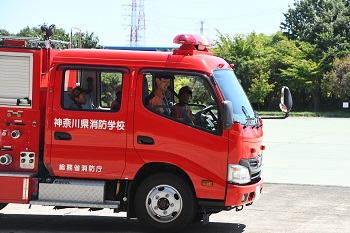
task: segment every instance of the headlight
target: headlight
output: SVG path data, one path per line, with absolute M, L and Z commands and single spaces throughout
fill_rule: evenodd
M 240 165 L 234 164 L 229 164 L 228 167 L 228 179 L 227 177 L 228 182 L 236 183 L 241 184 L 245 184 L 251 182 L 250 175 L 248 168 Z

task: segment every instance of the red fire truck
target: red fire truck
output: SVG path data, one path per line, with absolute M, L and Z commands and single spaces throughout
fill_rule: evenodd
M 250 205 L 259 198 L 263 185 L 261 175 L 262 153 L 265 147 L 262 143 L 263 133 L 262 120 L 253 109 L 230 65 L 224 60 L 215 56 L 207 49 L 213 42 L 202 36 L 183 34 L 175 37 L 174 42 L 181 46 L 171 52 L 125 51 L 98 49 L 74 49 L 56 50 L 51 48 L 50 39 L 46 37 L 44 48 L 26 46 L 27 40 L 3 38 L 0 53 L 0 210 L 10 203 L 18 203 L 59 207 L 76 207 L 94 210 L 108 208 L 116 212 L 126 212 L 129 218 L 138 218 L 140 222 L 151 229 L 177 231 L 194 221 L 208 222 L 210 214 L 233 209 L 238 210 Z M 181 108 L 184 118 L 176 118 L 159 112 L 159 108 L 167 108 L 171 111 L 177 108 L 178 92 L 183 85 L 192 89 L 190 106 L 193 116 L 189 118 Z M 170 84 L 165 94 L 168 104 L 150 107 L 145 99 L 151 94 L 157 76 L 170 77 Z M 81 109 L 71 109 L 71 91 L 78 86 L 86 91 L 86 102 Z M 287 117 L 292 102 L 289 89 L 283 86 L 281 101 L 282 110 Z M 122 91 L 119 111 L 111 111 L 115 88 Z

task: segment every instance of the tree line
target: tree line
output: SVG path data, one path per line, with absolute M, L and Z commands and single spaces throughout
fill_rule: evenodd
M 218 34 L 215 47 L 211 49 L 215 55 L 223 58 L 230 63 L 235 64 L 234 69 L 236 74 L 254 107 L 259 110 L 275 110 L 280 97 L 278 93 L 282 86 L 288 86 L 293 94 L 293 111 L 311 111 L 315 112 L 341 110 L 343 102 L 349 102 L 350 84 L 350 0 L 294 0 L 293 6 L 289 7 L 288 11 L 283 14 L 285 18 L 280 26 L 281 30 L 271 35 L 259 34 L 254 32 L 247 34 L 224 35 L 217 31 Z M 73 34 L 72 47 L 77 48 L 79 41 L 82 48 L 101 48 L 98 37 L 87 31 Z M 43 37 L 40 27 L 26 28 L 14 35 L 18 36 Z M 58 28 L 54 34 L 54 40 L 70 41 L 70 35 L 64 29 Z M 13 35 L 4 29 L 0 29 L 0 35 Z M 62 44 L 60 48 L 66 48 L 67 44 Z
M 293 109 L 297 111 L 311 111 L 315 112 L 341 110 L 343 102 L 349 102 L 350 84 L 350 0 L 295 0 L 293 6 L 284 14 L 285 19 L 280 26 L 281 30 L 270 36 L 253 32 L 246 35 L 236 35 L 232 36 L 219 34 L 214 53 L 231 63 L 235 64 L 235 72 L 252 103 L 256 105 L 258 109 L 272 110 L 279 98 L 276 93 L 283 86 L 288 86 L 292 92 L 294 104 Z
M 99 43 L 99 38 L 92 33 L 90 33 L 87 31 L 83 32 L 75 30 L 72 34 L 72 48 L 103 48 Z M 13 34 L 4 29 L 0 29 L 0 36 L 8 36 L 27 37 L 38 38 L 39 40 L 43 40 L 43 33 L 40 26 L 34 27 L 30 27 L 28 26 L 20 30 L 20 32 Z M 54 35 L 50 38 L 56 40 L 54 41 L 70 42 L 70 32 L 66 32 L 63 28 L 54 28 Z M 54 43 L 53 48 L 65 49 L 69 47 L 69 44 L 65 43 Z M 3 44 L 3 41 L 0 41 L 0 45 Z

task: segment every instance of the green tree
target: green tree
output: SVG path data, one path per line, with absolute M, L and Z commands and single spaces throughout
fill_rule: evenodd
M 30 41 L 31 42 L 29 46 L 38 46 L 43 47 L 45 46 L 44 41 L 44 34 L 42 31 L 40 26 L 31 28 L 28 26 L 20 30 L 20 32 L 16 34 L 16 36 L 31 37 L 34 39 Z M 53 41 L 51 44 L 52 47 L 61 49 L 62 48 L 68 48 L 69 36 L 65 31 L 64 29 L 60 28 L 54 28 L 54 34 L 49 38 Z
M 235 37 L 225 36 L 219 33 L 219 40 L 213 52 L 218 56 L 222 57 L 229 62 L 235 64 L 235 72 L 243 87 L 249 96 L 252 103 L 257 103 L 259 108 L 262 103 L 266 109 L 275 108 L 279 100 L 279 91 L 282 86 L 289 86 L 295 98 L 295 107 L 301 109 L 305 107 L 311 109 L 318 109 L 319 98 L 320 82 L 322 76 L 320 73 L 320 67 L 316 56 L 317 50 L 315 45 L 297 40 L 290 40 L 280 32 L 270 36 L 252 33 L 247 35 L 236 35 Z
M 94 36 L 94 32 L 90 33 L 87 31 L 84 33 L 82 33 L 81 44 L 82 42 L 81 47 L 84 48 L 102 48 L 102 46 L 98 44 L 99 42 L 99 38 L 96 36 Z
M 280 27 L 288 37 L 289 39 L 305 41 L 317 45 L 317 48 L 324 52 L 320 60 L 322 60 L 325 71 L 327 71 L 330 67 L 331 61 L 336 57 L 343 57 L 347 55 L 350 48 L 349 38 L 350 36 L 350 1 L 346 0 L 301 0 L 294 2 L 294 8 L 289 8 L 287 13 L 284 14 L 285 20 Z
M 272 45 L 274 49 L 273 58 L 271 61 L 271 82 L 276 83 L 278 88 L 282 86 L 288 86 L 296 98 L 294 98 L 295 109 L 304 110 L 317 111 L 319 107 L 320 98 L 320 83 L 322 78 L 320 66 L 317 57 L 315 59 L 315 54 L 317 50 L 315 45 L 311 45 L 310 43 L 297 40 L 290 40 L 284 36 L 279 32 L 272 36 Z
M 20 30 L 21 31 L 17 33 L 16 36 L 27 37 L 39 38 L 42 37 L 42 33 L 40 27 L 33 27 L 31 28 L 28 26 L 24 28 Z
M 256 103 L 258 107 L 258 112 L 260 109 L 260 104 L 264 104 L 265 99 L 268 94 L 272 91 L 275 85 L 273 84 L 269 84 L 268 81 L 269 77 L 269 73 L 260 73 L 258 78 L 253 78 L 251 85 L 249 89 L 249 95 L 248 93 L 249 98 L 252 103 Z
M 276 46 L 282 41 L 287 40 L 287 38 L 280 33 L 274 36 L 267 36 L 263 34 L 257 34 L 253 32 L 247 35 L 225 36 L 219 33 L 219 39 L 216 47 L 213 51 L 216 55 L 225 59 L 230 63 L 234 63 L 234 70 L 244 89 L 249 97 L 251 102 L 257 104 L 257 108 L 260 109 L 260 104 L 264 105 L 268 109 L 277 106 L 276 102 L 278 102 L 280 97 L 278 95 L 279 91 L 277 91 L 281 86 L 286 85 L 285 81 L 286 77 L 281 76 L 281 68 L 285 68 L 281 62 L 284 58 L 281 54 L 277 53 Z
M 10 36 L 11 35 L 8 31 L 4 29 L 0 29 L 0 36 Z M 0 39 L 0 45 L 3 45 L 3 41 L 4 40 Z
M 115 99 L 115 91 L 117 86 L 122 85 L 122 73 L 110 72 L 102 72 L 101 75 L 101 86 L 103 90 L 103 93 L 101 93 L 101 98 L 102 106 L 109 106 Z
M 176 94 L 178 94 L 181 87 L 186 86 L 190 86 L 193 90 L 193 82 L 188 78 L 176 78 L 174 81 L 174 90 Z
M 309 83 L 313 88 L 313 94 L 315 105 L 314 111 L 320 109 L 318 106 L 319 101 L 323 103 L 321 107 L 330 106 L 336 96 L 324 92 L 328 89 L 321 86 L 321 81 L 324 75 L 332 69 L 332 64 L 335 58 L 341 58 L 345 57 L 349 54 L 350 46 L 349 35 L 350 37 L 350 1 L 346 0 L 302 0 L 294 2 L 294 7 L 289 9 L 285 15 L 285 21 L 281 23 L 281 28 L 290 39 L 303 41 L 315 45 L 312 60 L 316 63 L 317 69 L 311 72 L 315 74 L 314 79 Z
M 77 48 L 79 40 L 82 48 L 103 48 L 99 43 L 99 38 L 92 33 L 87 32 L 81 34 L 77 33 L 73 34 L 72 43 L 72 48 Z M 34 37 L 30 44 L 27 46 L 38 46 L 43 47 L 45 46 L 43 42 L 44 40 L 43 32 L 41 30 L 41 26 L 33 27 L 31 28 L 28 26 L 19 31 L 15 36 L 30 37 Z M 70 37 L 70 33 L 67 33 L 64 29 L 54 27 L 54 34 L 50 38 L 52 47 L 62 49 L 69 47 Z M 38 38 L 37 40 L 33 40 L 36 38 Z
M 228 35 L 224 35 L 219 32 L 219 38 L 217 42 L 217 46 L 212 50 L 215 54 L 217 56 L 224 58 L 228 62 L 234 64 L 235 73 L 240 81 L 242 86 L 247 93 L 253 79 L 259 77 L 259 74 L 263 73 L 268 71 L 271 49 L 266 45 L 270 43 L 269 37 L 263 34 L 257 34 L 254 32 L 246 35 L 239 34 L 232 37 Z
M 350 89 L 350 56 L 348 56 L 344 58 L 335 58 L 332 69 L 331 71 L 326 73 L 322 81 L 322 88 L 328 97 L 333 98 L 337 100 L 343 101 L 345 100 L 349 101 Z
M 0 36 L 10 36 L 11 35 L 8 31 L 4 29 L 0 29 Z

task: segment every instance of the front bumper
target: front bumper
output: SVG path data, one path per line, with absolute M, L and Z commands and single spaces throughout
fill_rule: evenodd
M 263 179 L 259 178 L 261 179 L 256 183 L 249 185 L 241 186 L 232 184 L 228 184 L 227 187 L 226 197 L 225 202 L 225 206 L 238 206 L 247 204 L 252 202 L 258 199 L 262 190 L 263 184 Z

